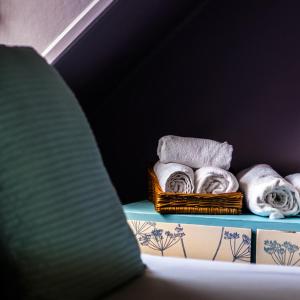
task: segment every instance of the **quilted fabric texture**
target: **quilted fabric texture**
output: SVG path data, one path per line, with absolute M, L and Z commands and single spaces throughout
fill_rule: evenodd
M 8 256 L 13 258 L 25 290 L 26 299 L 81 300 L 96 299 L 113 288 L 140 274 L 143 269 L 137 244 L 127 224 L 117 195 L 107 174 L 91 131 L 81 109 L 72 93 L 54 69 L 51 67 L 30 48 L 11 48 L 0 45 L 0 237 L 8 252 Z

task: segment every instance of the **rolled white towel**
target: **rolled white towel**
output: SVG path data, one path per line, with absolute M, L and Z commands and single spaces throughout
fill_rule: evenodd
M 158 179 L 159 183 L 161 187 L 164 192 L 185 193 L 193 193 L 194 189 L 194 172 L 190 167 L 175 163 L 171 163 L 165 164 L 158 161 L 154 166 L 154 171 Z
M 182 164 L 194 168 L 200 168 L 206 166 L 212 166 L 221 168 L 227 170 L 230 168 L 230 163 L 231 163 L 233 147 L 226 142 L 222 143 L 207 139 L 183 137 L 169 135 L 161 138 L 158 143 L 157 153 L 161 162 L 164 163 L 170 163 L 170 162 Z
M 297 215 L 300 210 L 300 199 L 298 191 L 288 182 L 284 179 L 268 165 L 264 164 L 259 164 L 240 172 L 237 176 L 241 190 L 245 193 L 246 202 L 249 209 L 255 214 L 263 216 L 268 216 L 272 219 L 284 218 L 286 216 L 290 216 Z
M 294 173 L 296 174 L 292 174 L 285 177 L 286 180 L 295 187 L 295 188 L 300 194 L 300 173 Z
M 203 167 L 195 171 L 195 193 L 206 193 L 219 194 L 223 193 L 236 192 L 239 186 L 238 182 L 235 176 L 231 173 L 227 171 L 220 168 L 214 167 Z

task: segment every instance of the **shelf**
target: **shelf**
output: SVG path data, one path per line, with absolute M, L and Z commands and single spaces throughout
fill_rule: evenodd
M 157 222 L 177 223 L 184 224 L 195 224 L 213 226 L 226 226 L 244 228 L 251 228 L 254 232 L 258 229 L 290 231 L 300 231 L 300 216 L 287 218 L 284 219 L 272 220 L 266 217 L 262 217 L 251 214 L 233 215 L 180 215 L 178 214 L 162 215 L 156 212 L 152 203 L 147 200 L 145 200 L 124 205 L 123 208 L 128 220 L 139 220 Z

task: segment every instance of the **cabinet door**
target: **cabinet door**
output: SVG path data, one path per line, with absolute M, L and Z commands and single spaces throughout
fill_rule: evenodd
M 129 220 L 128 222 L 139 244 L 140 248 L 143 253 L 165 256 L 173 256 L 187 258 L 215 260 L 245 263 L 250 263 L 251 255 L 251 230 L 244 228 L 223 227 L 188 224 L 183 224 Z
M 272 264 L 292 266 L 300 266 L 300 232 L 293 232 L 266 230 L 257 230 L 256 256 L 256 263 L 263 264 Z

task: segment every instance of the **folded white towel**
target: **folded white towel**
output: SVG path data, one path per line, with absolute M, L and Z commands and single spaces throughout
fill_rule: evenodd
M 164 192 L 187 193 L 193 193 L 194 189 L 194 172 L 190 167 L 175 163 L 171 163 L 165 164 L 158 161 L 154 166 L 154 171 L 158 179 L 159 183 L 161 187 Z
M 233 147 L 226 142 L 222 143 L 208 139 L 194 138 L 182 137 L 169 135 L 161 138 L 158 143 L 157 153 L 161 162 L 164 163 L 170 163 L 170 162 L 183 164 L 193 168 L 200 168 L 206 166 L 212 166 L 221 168 L 227 170 L 230 168 L 230 163 L 231 163 Z
M 209 193 L 216 194 L 234 192 L 238 190 L 239 185 L 237 180 L 235 176 L 231 173 L 227 171 L 220 168 L 214 167 L 202 167 L 195 172 L 195 193 Z
M 286 180 L 295 187 L 295 188 L 300 194 L 300 173 L 294 173 L 296 174 L 292 174 L 285 177 Z
M 259 164 L 240 172 L 237 176 L 241 190 L 245 193 L 246 202 L 250 210 L 255 214 L 263 216 L 268 216 L 272 219 L 284 218 L 286 216 L 290 216 L 298 214 L 300 210 L 300 199 L 298 191 L 289 183 L 284 179 L 268 165 L 264 164 Z

